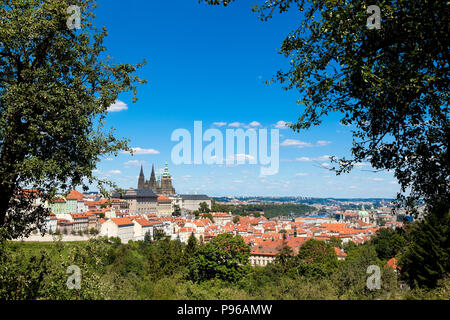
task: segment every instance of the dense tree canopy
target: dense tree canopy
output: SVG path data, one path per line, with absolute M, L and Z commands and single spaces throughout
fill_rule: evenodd
M 450 212 L 443 217 L 439 217 L 434 215 L 427 216 L 423 221 L 418 221 L 410 226 L 408 229 L 406 240 L 409 242 L 401 256 L 399 263 L 402 273 L 402 277 L 412 286 L 418 285 L 432 288 L 436 286 L 440 280 L 450 274 Z
M 189 266 L 189 279 L 196 281 L 203 281 L 209 279 L 220 279 L 230 281 L 236 281 L 242 278 L 248 270 L 248 260 L 250 253 L 250 249 L 241 236 L 234 236 L 230 234 L 220 234 L 212 239 L 209 243 L 199 248 L 191 260 Z
M 106 29 L 98 30 L 93 26 L 95 0 L 1 0 L 0 5 L 0 227 L 5 238 L 14 238 L 29 233 L 33 223 L 41 224 L 46 211 L 41 207 L 32 206 L 34 198 L 50 199 L 58 188 L 65 191 L 74 186 L 97 181 L 92 172 L 102 155 L 115 154 L 122 149 L 127 149 L 126 140 L 115 138 L 112 131 L 104 130 L 104 120 L 109 106 L 115 102 L 120 93 L 132 90 L 136 100 L 136 85 L 145 81 L 133 74 L 143 65 L 116 64 L 104 54 L 103 40 L 107 34 Z M 79 5 L 81 16 L 81 29 L 70 29 L 67 23 L 73 13 L 66 13 L 70 5 Z M 25 188 L 34 190 L 29 192 Z
M 445 1 L 421 0 L 383 0 L 376 3 L 381 11 L 381 29 L 368 29 L 367 24 L 369 3 L 364 0 L 267 0 L 260 5 L 255 1 L 254 11 L 258 12 L 262 20 L 269 20 L 274 13 L 297 9 L 299 13 L 299 27 L 290 32 L 282 44 L 280 52 L 290 59 L 290 69 L 277 72 L 274 79 L 283 85 L 285 89 L 297 89 L 300 94 L 299 102 L 303 110 L 298 122 L 291 125 L 293 129 L 299 131 L 321 123 L 323 117 L 335 112 L 342 113 L 341 124 L 352 126 L 354 139 L 351 158 L 334 159 L 338 173 L 349 171 L 356 163 L 369 162 L 375 170 L 392 170 L 401 185 L 400 199 L 413 210 L 416 199 L 424 199 L 430 212 L 444 214 L 449 211 L 450 188 L 450 158 L 448 154 L 448 142 L 450 138 L 448 105 L 449 71 L 449 54 L 448 29 L 449 4 Z M 229 4 L 234 0 L 203 0 L 210 5 Z

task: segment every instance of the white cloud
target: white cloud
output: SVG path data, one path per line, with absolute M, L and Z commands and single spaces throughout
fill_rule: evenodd
M 308 147 L 312 146 L 311 143 L 305 142 L 299 140 L 293 139 L 286 139 L 279 145 L 284 146 L 295 146 L 299 148 Z
M 249 123 L 249 126 L 254 127 L 258 127 L 262 126 L 261 123 L 260 123 L 256 121 L 251 121 L 253 122 Z
M 332 157 L 328 155 L 322 155 L 324 156 L 314 157 L 301 157 L 294 159 L 297 161 L 303 162 L 320 161 L 326 161 L 330 159 Z
M 281 120 L 279 121 L 275 124 L 275 128 L 282 129 L 287 129 L 289 124 L 291 123 L 289 123 Z
M 332 143 L 331 141 L 319 140 L 318 142 L 317 140 L 317 145 L 320 146 L 324 146 L 328 145 Z
M 123 163 L 125 164 L 123 165 L 128 166 L 137 166 L 142 165 L 146 163 L 145 161 L 134 160 L 130 160 Z
M 115 174 L 116 175 L 121 174 L 121 171 L 119 170 L 111 170 L 107 172 L 110 174 Z
M 105 158 L 105 161 L 112 161 L 115 159 L 111 158 Z
M 366 162 L 358 162 L 354 164 L 355 167 L 359 167 L 370 166 L 370 163 Z
M 307 173 L 296 173 L 296 175 L 294 176 L 301 177 L 306 176 L 309 174 Z
M 227 160 L 225 161 L 240 161 L 245 160 L 255 160 L 255 157 L 247 154 L 237 154 L 233 155 L 231 155 L 225 159 Z
M 213 122 L 213 125 L 220 127 L 224 126 L 228 123 L 226 122 Z
M 327 167 L 331 164 L 325 162 L 320 165 L 323 167 Z
M 237 122 L 233 122 L 227 125 L 230 127 L 234 127 L 239 128 L 237 127 L 245 126 L 245 124 L 243 123 Z
M 371 178 L 372 181 L 384 181 L 384 179 L 382 178 Z
M 116 100 L 115 103 L 110 106 L 107 110 L 109 112 L 119 112 L 123 110 L 127 110 L 128 109 L 127 104 L 119 100 Z
M 134 147 L 136 148 L 130 148 L 133 150 L 133 154 L 139 155 L 148 154 L 159 154 L 160 152 L 154 149 L 146 149 L 138 147 Z M 120 153 L 130 153 L 127 151 L 123 151 Z

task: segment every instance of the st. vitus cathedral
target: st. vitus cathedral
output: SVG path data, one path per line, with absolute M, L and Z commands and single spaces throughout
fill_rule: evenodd
M 166 162 L 164 170 L 162 175 L 155 176 L 154 165 L 152 165 L 152 169 L 151 174 L 149 180 L 145 180 L 145 178 L 142 165 L 141 164 L 141 169 L 138 181 L 138 189 L 150 189 L 156 194 L 172 195 L 175 194 L 175 190 L 172 185 L 172 179 L 168 169 L 167 162 Z

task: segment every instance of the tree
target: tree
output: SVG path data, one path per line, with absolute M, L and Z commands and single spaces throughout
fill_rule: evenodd
M 322 277 L 330 275 L 335 270 L 337 266 L 338 259 L 335 251 L 331 245 L 323 241 L 312 239 L 310 239 L 301 246 L 297 255 L 298 266 L 297 267 L 299 274 L 313 277 Z
M 232 222 L 233 220 L 234 225 L 235 224 L 239 223 L 240 219 L 240 216 L 234 216 Z
M 199 212 L 202 213 L 209 213 L 210 211 L 210 210 L 207 203 L 205 202 L 201 202 L 199 205 Z
M 154 232 L 154 240 L 157 241 L 161 240 L 167 237 L 166 236 L 166 235 L 163 230 L 161 230 L 157 228 L 156 228 Z
M 212 214 L 209 213 L 205 213 L 201 215 L 203 216 L 201 217 L 210 219 L 210 221 L 214 223 L 214 220 Z
M 151 236 L 150 231 L 147 231 L 144 236 L 144 243 L 151 243 Z
M 409 243 L 405 251 L 401 256 L 399 262 L 401 269 L 401 277 L 407 281 L 412 286 L 418 285 L 433 288 L 437 285 L 439 280 L 444 278 L 450 271 L 450 213 L 447 213 L 444 217 L 440 218 L 433 215 L 426 217 L 424 221 L 419 221 L 415 222 L 409 226 L 408 235 Z
M 275 264 L 279 266 L 280 266 L 282 272 L 285 273 L 289 271 L 295 267 L 296 263 L 296 261 L 294 253 L 291 247 L 290 248 L 284 240 L 282 248 L 275 258 Z
M 200 246 L 188 265 L 189 271 L 188 276 L 191 280 L 199 282 L 210 279 L 219 279 L 231 282 L 235 282 L 242 278 L 249 270 L 248 260 L 250 253 L 250 249 L 241 236 L 235 236 L 225 233 L 217 236 L 204 246 Z
M 181 210 L 178 204 L 177 206 L 176 203 L 174 206 L 174 210 L 172 214 L 172 216 L 181 216 Z
M 196 252 L 198 248 L 198 243 L 196 238 L 193 232 L 192 232 L 188 239 L 188 241 L 185 250 L 186 255 L 189 257 L 193 256 Z
M 0 226 L 3 237 L 10 239 L 28 235 L 35 223 L 41 230 L 44 216 L 48 215 L 48 208 L 32 206 L 34 199 L 51 200 L 57 190 L 67 191 L 82 184 L 84 190 L 88 189 L 87 184 L 97 181 L 102 191 L 106 182 L 95 177 L 92 172 L 102 156 L 116 154 L 121 150 L 129 150 L 126 140 L 116 138 L 112 131 L 105 130 L 104 123 L 108 109 L 122 92 L 133 91 L 133 102 L 136 101 L 137 85 L 146 82 L 133 74 L 144 65 L 116 64 L 108 57 L 104 56 L 105 49 L 103 42 L 107 33 L 105 28 L 99 30 L 93 26 L 95 0 L 28 0 L 0 1 Z M 74 3 L 81 9 L 81 29 L 70 29 L 67 23 L 72 15 L 66 11 Z
M 448 4 L 444 1 L 417 0 L 383 1 L 381 6 L 381 29 L 371 29 L 367 28 L 367 0 L 340 1 L 332 0 L 270 0 L 253 7 L 263 21 L 269 20 L 275 11 L 284 12 L 297 8 L 299 12 L 299 26 L 286 37 L 279 52 L 290 59 L 290 69 L 277 72 L 273 80 L 279 82 L 286 90 L 293 89 L 298 90 L 301 97 L 298 101 L 303 110 L 297 122 L 290 125 L 296 132 L 321 123 L 324 117 L 333 113 L 342 113 L 341 124 L 352 126 L 353 138 L 352 157 L 332 157 L 335 164 L 331 169 L 336 170 L 337 174 L 350 171 L 356 164 L 368 163 L 376 170 L 392 170 L 400 185 L 399 204 L 404 204 L 413 212 L 418 199 L 423 199 L 429 213 L 441 215 L 446 214 L 450 208 L 450 158 L 448 154 L 448 143 L 450 139 L 449 110 L 449 79 Z M 203 0 L 210 5 L 229 4 L 233 0 Z
M 342 241 L 339 237 L 333 236 L 332 236 L 328 242 L 332 247 L 342 248 Z
M 383 260 L 388 260 L 393 257 L 397 255 L 407 245 L 407 241 L 404 236 L 404 232 L 402 229 L 394 230 L 387 228 L 382 228 L 376 231 L 376 236 L 371 239 L 371 243 L 375 246 L 375 249 L 379 258 Z

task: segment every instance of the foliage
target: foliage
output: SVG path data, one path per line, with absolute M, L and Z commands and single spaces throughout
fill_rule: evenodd
M 201 202 L 199 205 L 199 212 L 202 213 L 209 213 L 210 211 L 208 204 L 205 202 Z
M 158 241 L 163 239 L 166 238 L 166 235 L 163 230 L 156 228 L 154 229 L 154 233 L 153 237 L 155 241 Z
M 310 277 L 324 277 L 328 276 L 336 269 L 338 260 L 336 253 L 331 245 L 323 241 L 312 239 L 310 239 L 301 246 L 297 255 L 297 264 L 296 268 L 298 273 L 302 275 L 306 275 Z
M 213 217 L 211 213 L 203 213 L 202 216 L 203 218 L 207 218 L 212 222 L 214 223 L 214 221 Z
M 175 204 L 174 207 L 174 211 L 172 212 L 172 216 L 181 216 L 181 211 L 180 206 Z
M 278 82 L 287 90 L 293 89 L 298 90 L 303 111 L 296 123 L 291 124 L 291 128 L 297 132 L 320 124 L 327 115 L 341 113 L 341 124 L 351 127 L 353 136 L 352 154 L 351 159 L 332 157 L 335 166 L 329 169 L 339 174 L 350 171 L 356 164 L 367 163 L 376 171 L 389 170 L 393 172 L 401 187 L 397 196 L 399 206 L 405 205 L 409 212 L 417 214 L 417 205 L 424 202 L 426 209 L 424 214 L 437 216 L 419 225 L 413 235 L 403 259 L 404 273 L 410 284 L 414 282 L 429 286 L 435 286 L 438 280 L 448 272 L 448 221 L 446 217 L 450 210 L 450 158 L 448 154 L 448 143 L 450 139 L 449 98 L 449 57 L 448 24 L 449 7 L 447 1 L 415 0 L 384 0 L 379 5 L 381 12 L 381 29 L 369 29 L 366 25 L 369 17 L 365 0 L 340 1 L 332 0 L 269 0 L 253 7 L 263 21 L 269 20 L 276 11 L 283 12 L 298 9 L 299 26 L 289 33 L 281 45 L 280 53 L 290 59 L 290 69 L 277 72 L 273 80 Z M 397 235 L 395 245 L 383 236 L 376 245 L 383 258 L 392 255 L 403 241 Z M 233 0 L 204 0 L 208 5 L 228 5 Z M 438 220 L 447 223 L 439 225 Z
M 399 182 L 403 193 L 397 196 L 413 211 L 417 200 L 423 198 L 430 213 L 445 214 L 450 210 L 450 165 L 448 153 L 448 142 L 450 137 L 449 112 L 449 80 L 448 3 L 444 1 L 418 0 L 386 0 L 379 4 L 381 11 L 381 29 L 371 29 L 366 26 L 368 17 L 366 0 L 340 2 L 335 0 L 270 0 L 253 7 L 263 21 L 269 20 L 277 9 L 282 13 L 297 7 L 300 25 L 286 37 L 279 52 L 290 59 L 290 69 L 277 72 L 275 79 L 286 89 L 297 89 L 301 96 L 298 102 L 304 109 L 297 122 L 291 126 L 296 132 L 320 124 L 324 117 L 332 113 L 342 113 L 341 124 L 352 126 L 354 139 L 351 159 L 333 159 L 337 165 L 337 173 L 350 171 L 356 163 L 368 161 L 375 170 L 392 170 Z M 227 4 L 232 1 L 204 0 L 209 4 Z
M 151 240 L 151 235 L 150 231 L 147 231 L 144 236 L 144 242 L 146 243 L 150 243 L 152 239 Z
M 189 272 L 188 279 L 198 282 L 210 279 L 219 279 L 227 281 L 234 282 L 242 278 L 248 270 L 248 260 L 250 252 L 250 248 L 245 243 L 241 236 L 235 236 L 225 233 L 215 237 L 208 243 L 198 249 L 195 255 L 191 260 L 189 266 Z
M 372 238 L 371 242 L 375 247 L 375 249 L 379 258 L 384 260 L 388 260 L 393 257 L 400 253 L 401 250 L 406 246 L 407 242 L 405 233 L 403 229 L 398 229 L 394 230 L 389 228 L 382 228 L 377 231 L 376 236 Z
M 199 264 L 194 260 L 201 259 L 199 253 L 206 259 L 204 245 L 194 244 L 196 238 L 191 238 L 187 245 L 166 239 L 150 243 L 140 241 L 121 244 L 120 239 L 100 237 L 83 242 L 65 242 L 57 241 L 52 243 L 14 242 L 3 243 L 0 248 L 0 299 L 199 299 L 237 299 L 241 300 L 254 299 L 449 299 L 449 277 L 439 280 L 435 289 L 419 287 L 406 291 L 400 291 L 396 273 L 390 268 L 384 268 L 372 243 L 360 245 L 345 245 L 348 255 L 346 261 L 338 261 L 337 266 L 328 277 L 317 277 L 314 273 L 299 275 L 296 271 L 299 261 L 287 248 L 277 261 L 264 267 L 250 267 L 245 264 L 245 249 L 238 254 L 235 249 L 244 245 L 239 238 L 228 235 L 210 247 L 216 251 L 216 255 L 209 260 L 210 264 Z M 331 259 L 321 250 L 326 247 L 323 243 L 315 243 L 307 246 L 302 253 L 303 260 L 312 260 L 324 263 Z M 382 272 L 381 279 L 381 290 L 368 290 L 366 285 L 367 273 L 367 265 L 379 265 Z M 69 276 L 66 272 L 68 265 L 78 265 L 82 272 L 81 290 L 69 290 L 65 284 Z M 235 256 L 243 256 L 242 265 L 234 263 L 215 264 L 227 246 Z M 205 279 L 197 281 L 189 280 L 194 268 L 200 265 L 212 268 Z M 232 261 L 230 251 L 223 260 Z
M 405 252 L 401 256 L 399 263 L 402 269 L 402 276 L 410 285 L 414 287 L 418 285 L 432 288 L 436 287 L 439 280 L 449 275 L 450 271 L 450 212 L 442 217 L 438 217 L 433 215 L 426 217 L 424 221 L 416 222 L 409 227 L 408 234 L 408 238 L 409 242 Z
M 293 250 L 289 246 L 284 243 L 283 247 L 277 255 L 275 259 L 275 265 L 279 266 L 282 272 L 287 272 L 291 270 L 295 267 L 296 261 L 296 259 Z
M 196 252 L 197 252 L 198 248 L 198 243 L 196 237 L 195 237 L 193 232 L 192 232 L 188 239 L 185 251 L 185 253 L 189 259 L 190 258 L 193 257 Z
M 92 172 L 101 156 L 117 153 L 121 150 L 128 150 L 127 141 L 115 137 L 112 130 L 108 132 L 103 126 L 108 109 L 122 92 L 133 91 L 133 101 L 136 101 L 136 85 L 146 82 L 133 74 L 144 65 L 116 64 L 108 57 L 104 56 L 105 49 L 103 42 L 107 33 L 105 28 L 98 30 L 93 26 L 95 0 L 45 0 L 9 0 L 0 2 L 0 227 L 6 231 L 2 233 L 8 240 L 29 234 L 36 223 L 41 229 L 43 218 L 49 212 L 42 206 L 33 206 L 33 201 L 37 198 L 51 201 L 58 189 L 66 191 L 80 184 L 86 191 L 88 184 L 97 181 L 102 189 L 105 182 L 95 177 Z M 66 8 L 75 3 L 81 8 L 81 30 L 69 29 L 66 22 L 70 18 Z

